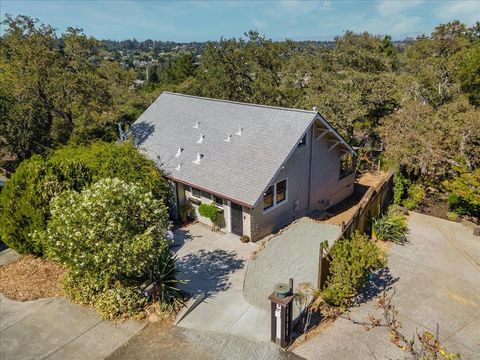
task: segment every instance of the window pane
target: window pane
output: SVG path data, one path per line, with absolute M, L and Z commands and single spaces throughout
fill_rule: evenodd
M 199 198 L 201 197 L 201 193 L 200 190 L 196 189 L 197 188 L 192 188 L 192 195 L 195 197 Z
M 286 198 L 286 180 L 285 180 L 278 182 L 276 186 L 276 202 L 277 204 L 285 200 Z
M 264 194 L 263 198 L 264 204 L 264 210 L 270 208 L 272 205 L 273 207 L 273 201 L 274 185 L 270 186 Z
M 354 158 L 352 154 L 351 154 L 343 156 L 340 160 L 340 178 L 342 178 L 349 175 L 353 173 L 355 169 L 355 163 Z
M 212 195 L 210 193 L 203 191 L 201 191 L 201 195 L 206 198 L 208 199 L 212 199 L 211 198 Z
M 215 203 L 218 205 L 222 206 L 223 204 L 223 199 L 219 197 L 215 196 L 213 198 Z

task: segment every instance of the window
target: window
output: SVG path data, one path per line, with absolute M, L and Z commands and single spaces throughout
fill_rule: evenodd
M 269 209 L 277 206 L 283 203 L 287 200 L 287 179 L 280 181 L 275 184 L 270 186 L 266 191 L 263 196 L 264 210 L 268 210 Z
M 264 206 L 264 210 L 271 208 L 273 205 L 273 199 L 274 189 L 274 185 L 271 185 L 264 194 L 263 198 Z
M 213 198 L 214 201 L 216 205 L 221 206 L 223 206 L 223 199 L 214 195 Z
M 286 179 L 282 181 L 281 181 L 276 184 L 276 204 L 280 204 L 282 202 L 286 199 Z
M 201 196 L 201 191 L 198 189 L 192 187 L 191 190 L 192 188 L 192 196 L 197 197 L 195 198 L 200 198 Z
M 340 171 L 339 178 L 341 179 L 353 173 L 355 169 L 355 159 L 353 155 L 354 154 L 350 154 L 343 156 L 340 160 Z
M 297 148 L 298 148 L 302 147 L 306 145 L 306 137 L 307 135 L 305 134 L 300 141 L 297 146 Z
M 201 191 L 201 195 L 206 198 L 209 199 L 211 199 L 212 195 L 210 193 L 203 191 Z

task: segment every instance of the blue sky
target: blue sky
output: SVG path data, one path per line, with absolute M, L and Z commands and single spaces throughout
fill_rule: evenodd
M 222 37 L 238 37 L 250 29 L 257 29 L 263 34 L 275 40 L 288 38 L 296 40 L 329 40 L 347 30 L 371 32 L 375 34 L 391 34 L 396 40 L 429 32 L 439 23 L 457 19 L 469 25 L 480 20 L 480 0 L 435 1 L 431 0 L 325 1 L 139 1 L 102 1 L 86 0 L 82 1 L 0 0 L 0 12 L 2 17 L 7 13 L 12 15 L 23 14 L 38 18 L 41 22 L 52 25 L 61 31 L 70 26 L 83 28 L 86 34 L 102 39 L 124 39 L 128 38 L 182 41 L 195 41 L 216 40 Z

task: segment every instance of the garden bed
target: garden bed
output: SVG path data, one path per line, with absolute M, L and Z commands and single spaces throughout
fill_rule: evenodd
M 66 270 L 61 266 L 58 263 L 28 255 L 22 257 L 16 261 L 4 266 L 0 266 L 0 292 L 8 298 L 18 301 L 27 301 L 50 297 L 63 295 L 62 284 L 62 280 Z

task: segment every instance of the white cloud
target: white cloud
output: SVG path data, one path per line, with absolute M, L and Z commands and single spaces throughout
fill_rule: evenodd
M 423 0 L 379 0 L 377 9 L 380 14 L 384 16 L 389 15 L 397 14 L 409 9 L 415 8 L 423 3 Z
M 441 6 L 437 8 L 434 12 L 437 17 L 444 21 L 457 19 L 463 22 L 468 22 L 466 23 L 472 24 L 480 20 L 480 1 L 476 0 L 461 0 L 455 1 L 445 3 Z

